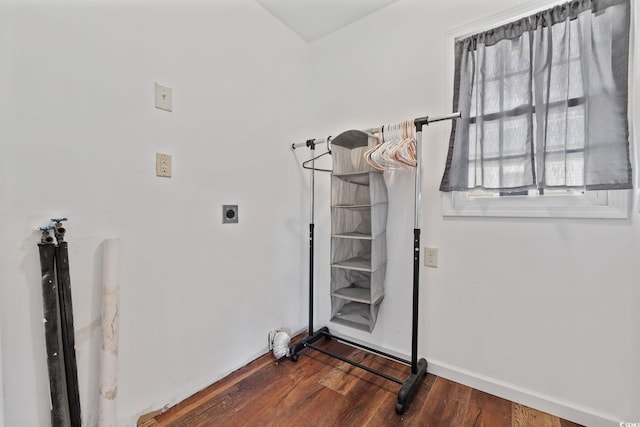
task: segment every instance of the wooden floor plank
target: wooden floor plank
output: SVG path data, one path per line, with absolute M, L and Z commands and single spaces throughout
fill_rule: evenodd
M 512 427 L 561 427 L 560 423 L 560 419 L 549 414 L 515 403 L 512 404 L 512 412 L 513 416 L 512 423 Z
M 172 407 L 169 414 L 162 414 L 155 419 L 159 422 L 171 419 L 178 419 L 182 416 L 187 414 L 195 410 L 208 401 L 225 392 L 227 389 L 245 378 L 249 377 L 273 362 L 273 359 L 268 353 L 251 362 L 242 368 L 215 383 L 215 387 L 211 386 L 197 393 Z
M 276 425 L 280 426 L 293 425 L 306 416 L 305 410 L 310 407 L 318 406 L 335 408 L 336 404 L 344 400 L 342 395 L 337 391 L 329 389 L 321 383 L 337 368 L 333 367 L 333 360 L 323 355 L 314 358 L 315 354 L 308 356 L 308 361 L 303 368 L 303 375 L 298 375 L 296 367 L 288 365 L 289 377 L 297 379 L 292 386 L 288 387 L 278 380 L 278 391 L 270 395 L 268 401 L 250 416 L 246 416 L 242 421 L 242 425 Z M 241 420 L 231 419 L 232 422 Z
M 376 411 L 367 419 L 368 425 L 375 426 L 384 426 L 395 427 L 402 426 L 421 425 L 426 416 L 426 402 L 437 377 L 428 374 L 418 390 L 408 410 L 401 416 L 396 414 L 395 407 L 399 386 L 395 391 L 384 403 L 379 405 Z M 407 376 L 410 371 L 407 369 Z
M 425 426 L 462 426 L 464 422 L 469 404 L 472 388 L 440 378 L 436 378 L 425 404 L 430 408 L 423 420 Z
M 473 390 L 471 396 L 464 425 L 476 427 L 512 427 L 512 402 L 500 398 L 477 390 Z
M 239 411 L 243 413 L 254 405 L 260 405 L 265 400 L 265 396 L 271 396 L 276 392 L 278 387 L 290 387 L 293 383 L 289 376 L 279 376 L 277 372 L 277 366 L 271 363 L 235 384 L 227 388 L 224 393 L 219 393 L 212 398 L 202 403 L 167 426 L 174 427 L 195 427 L 215 425 L 223 425 Z M 271 381 L 275 377 L 280 377 L 278 382 Z
M 346 426 L 359 427 L 365 425 L 385 425 L 383 424 L 376 424 L 372 419 L 379 409 L 383 409 L 385 413 L 393 412 L 397 393 L 399 386 L 381 377 L 365 371 L 355 368 L 354 372 L 358 373 L 359 379 L 351 390 L 347 396 L 351 403 L 348 411 L 345 411 L 342 421 L 342 425 Z M 389 375 L 393 375 L 388 368 L 390 362 L 386 359 L 380 359 L 372 360 L 371 354 L 365 353 L 367 357 L 363 357 L 362 363 L 374 369 L 384 372 Z
M 256 426 L 292 427 L 301 425 L 322 427 L 333 426 L 350 427 L 373 426 L 395 427 L 404 426 L 542 427 L 581 427 L 567 421 L 430 374 L 426 375 L 410 407 L 401 417 L 394 412 L 400 385 L 319 352 L 309 349 L 302 352 L 297 364 L 286 359 L 277 364 L 270 355 L 263 356 L 177 405 L 153 420 L 155 427 Z M 321 340 L 316 345 L 402 380 L 406 379 L 411 370 L 405 365 L 346 345 L 334 340 Z

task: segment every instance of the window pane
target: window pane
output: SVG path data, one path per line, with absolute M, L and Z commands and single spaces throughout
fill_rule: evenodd
M 503 122 L 504 133 L 503 140 L 503 154 L 506 156 L 511 156 L 518 155 L 523 156 L 530 153 L 531 148 L 528 142 L 529 127 L 528 122 L 528 118 L 525 116 L 519 116 L 506 119 Z
M 524 162 L 520 159 L 512 159 L 508 160 L 503 160 L 503 168 L 502 187 L 519 187 L 523 186 L 524 182 L 523 177 L 525 173 L 525 167 Z
M 481 137 L 482 145 L 482 158 L 495 158 L 500 156 L 500 121 L 494 120 L 495 121 L 484 122 L 482 128 L 482 133 Z
M 482 109 L 481 114 L 485 115 L 487 114 L 496 113 L 501 111 L 502 83 L 500 80 L 492 80 L 490 81 L 485 81 L 484 86 L 480 91 L 480 96 L 484 98 L 482 104 Z M 482 90 L 485 90 L 483 95 Z
M 517 107 L 523 106 L 531 104 L 529 85 L 529 74 L 528 73 L 519 73 L 511 75 L 505 78 L 504 85 L 504 110 L 506 111 L 515 109 Z
M 585 185 L 584 178 L 584 153 L 580 152 L 578 153 L 568 153 L 566 159 L 566 186 L 571 187 L 582 187 Z
M 584 149 L 585 143 L 585 122 L 584 105 L 579 105 L 569 109 L 567 116 L 567 139 L 566 148 L 571 150 L 580 149 Z
M 584 156 L 582 152 L 574 153 L 566 153 L 563 151 L 559 152 L 548 153 L 545 157 L 545 185 L 553 187 L 579 187 L 584 186 Z

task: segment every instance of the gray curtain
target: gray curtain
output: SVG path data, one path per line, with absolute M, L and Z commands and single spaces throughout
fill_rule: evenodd
M 460 111 L 462 116 L 453 126 L 441 191 L 466 191 L 476 188 L 498 191 L 516 191 L 534 188 L 578 188 L 591 190 L 632 188 L 627 115 L 630 7 L 629 0 L 575 0 L 504 26 L 457 41 L 455 46 L 454 111 Z

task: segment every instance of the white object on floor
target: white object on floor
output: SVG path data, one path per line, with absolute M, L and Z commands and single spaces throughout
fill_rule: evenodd
M 269 347 L 272 351 L 275 359 L 278 360 L 289 355 L 289 345 L 291 341 L 291 337 L 289 333 L 282 329 L 273 331 L 269 333 Z

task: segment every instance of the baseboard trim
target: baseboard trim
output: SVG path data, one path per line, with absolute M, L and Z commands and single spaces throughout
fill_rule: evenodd
M 619 426 L 621 421 L 617 416 L 599 411 L 520 387 L 515 385 L 482 375 L 433 359 L 428 359 L 428 372 L 436 375 L 511 401 L 522 404 L 553 415 L 590 427 L 610 427 Z

